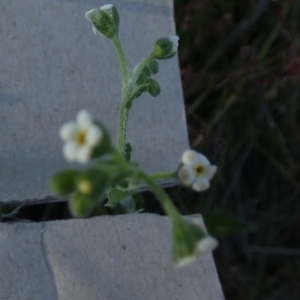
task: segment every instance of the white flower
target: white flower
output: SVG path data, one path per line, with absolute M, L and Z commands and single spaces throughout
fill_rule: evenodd
M 113 7 L 113 5 L 111 4 L 107 4 L 102 6 L 98 9 L 92 9 L 89 11 L 85 13 L 85 18 L 90 22 L 92 22 L 92 17 L 96 18 L 98 14 L 98 10 L 101 10 L 105 12 L 109 15 L 111 16 L 111 11 Z M 93 31 L 96 35 L 97 34 L 103 35 L 100 31 L 99 32 L 93 24 Z
M 197 245 L 197 250 L 199 254 L 204 254 L 213 250 L 218 246 L 218 241 L 214 238 L 213 237 L 208 235 L 208 236 L 204 237 L 206 238 L 201 239 Z
M 208 159 L 204 155 L 193 150 L 188 150 L 183 153 L 182 158 L 182 164 L 179 168 L 177 175 L 182 183 L 188 186 L 191 186 L 194 190 L 199 191 L 203 191 L 207 190 L 210 186 L 209 180 L 213 178 L 217 171 L 217 166 L 211 165 Z
M 196 246 L 195 253 L 192 255 L 184 257 L 178 260 L 176 264 L 176 267 L 181 268 L 186 266 L 190 264 L 196 260 L 198 256 L 205 254 L 214 250 L 218 245 L 219 244 L 217 240 L 211 236 L 208 235 L 200 240 Z
M 85 163 L 89 161 L 92 150 L 100 141 L 103 135 L 101 128 L 94 124 L 92 119 L 89 113 L 85 110 L 81 110 L 77 115 L 76 122 L 69 122 L 63 125 L 60 130 L 60 136 L 63 141 L 65 141 L 65 144 L 63 148 L 63 152 L 66 159 L 70 161 L 76 161 L 81 163 Z
M 177 52 L 178 47 L 179 43 L 179 37 L 177 35 L 173 35 L 169 37 L 170 41 L 174 44 L 173 45 L 171 53 L 173 53 Z

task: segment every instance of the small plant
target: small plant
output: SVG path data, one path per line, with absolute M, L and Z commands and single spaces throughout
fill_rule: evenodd
M 69 205 L 70 210 L 74 217 L 88 217 L 96 205 L 103 204 L 107 194 L 109 200 L 105 205 L 113 208 L 123 200 L 129 198 L 137 207 L 139 202 L 139 185 L 144 184 L 148 186 L 171 219 L 173 234 L 173 258 L 176 265 L 183 266 L 194 260 L 197 256 L 213 249 L 217 246 L 217 241 L 205 232 L 205 230 L 183 219 L 163 189 L 156 183 L 156 179 L 177 179 L 180 183 L 197 191 L 203 191 L 209 188 L 209 181 L 216 174 L 217 166 L 212 166 L 205 156 L 192 150 L 188 150 L 183 153 L 182 159 L 176 171 L 163 173 L 147 174 L 138 168 L 137 163 L 131 162 L 132 145 L 126 139 L 127 123 L 130 109 L 135 99 L 145 93 L 155 97 L 160 94 L 160 84 L 151 77 L 159 71 L 159 60 L 172 58 L 177 52 L 179 38 L 175 35 L 157 40 L 150 54 L 145 58 L 131 71 L 128 68 L 125 56 L 118 36 L 119 30 L 119 15 L 116 7 L 110 3 L 99 8 L 88 11 L 85 16 L 92 24 L 94 33 L 109 38 L 115 46 L 120 60 L 122 75 L 122 97 L 119 120 L 118 134 L 116 148 L 112 143 L 110 137 L 104 126 L 90 115 L 86 110 L 82 110 L 77 114 L 76 121 L 68 122 L 61 127 L 60 136 L 65 143 L 63 149 L 64 156 L 68 161 L 72 161 L 87 165 L 83 171 L 73 170 L 64 170 L 55 174 L 50 181 L 50 187 L 53 193 L 60 196 L 70 196 Z

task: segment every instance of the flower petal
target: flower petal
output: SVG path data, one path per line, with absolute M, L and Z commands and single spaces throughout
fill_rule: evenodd
M 196 151 L 192 150 L 187 150 L 183 153 L 182 158 L 182 162 L 187 165 L 194 166 L 197 164 L 198 164 L 198 158 L 197 154 L 198 154 Z
M 67 122 L 69 123 L 65 123 L 61 128 L 59 133 L 60 137 L 63 141 L 71 140 L 74 139 L 75 136 L 78 129 L 77 124 L 74 122 Z
M 217 166 L 213 165 L 209 166 L 206 169 L 206 177 L 210 180 L 214 177 L 217 171 Z
M 178 177 L 182 183 L 186 185 L 190 185 L 195 181 L 196 177 L 194 170 L 191 166 L 187 165 L 183 165 L 179 168 L 178 173 Z
M 208 189 L 210 186 L 210 184 L 207 178 L 203 177 L 197 177 L 195 182 L 192 186 L 193 189 L 200 192 L 200 191 L 204 191 Z
M 207 236 L 200 240 L 197 246 L 197 251 L 201 254 L 203 254 L 211 251 L 215 249 L 218 245 L 218 241 L 214 238 L 210 236 Z
M 93 121 L 91 116 L 86 110 L 83 110 L 79 111 L 76 118 L 78 125 L 82 128 L 86 128 L 92 125 Z
M 96 28 L 94 25 L 93 28 L 92 27 L 94 34 L 98 34 L 102 35 Z
M 179 43 L 178 40 L 179 42 L 179 37 L 177 35 L 174 35 L 170 36 L 169 40 L 170 38 L 170 40 L 173 44 L 172 51 L 170 52 L 174 53 L 177 52 L 178 47 Z
M 197 258 L 197 256 L 196 255 L 192 255 L 194 256 L 184 257 L 177 261 L 175 267 L 180 268 L 182 268 L 190 264 L 196 260 Z
M 113 6 L 113 4 L 107 4 L 100 7 L 100 9 L 104 11 L 106 10 L 110 10 Z
M 91 18 L 93 14 L 95 14 L 97 11 L 97 9 L 91 9 L 91 10 L 85 13 L 85 17 L 88 21 L 92 22 Z
M 72 161 L 76 160 L 76 155 L 78 148 L 78 146 L 73 142 L 72 141 L 65 143 L 65 144 L 63 148 L 63 153 L 65 157 L 68 161 Z
M 77 149 L 76 155 L 76 159 L 78 162 L 84 164 L 82 163 L 86 163 L 90 160 L 91 148 L 92 147 L 87 146 L 81 146 L 81 147 Z
M 103 132 L 102 132 L 101 128 L 95 125 L 93 125 L 88 129 L 87 134 L 87 144 L 93 147 L 94 146 L 96 146 L 103 136 Z
M 197 152 L 197 159 L 198 163 L 204 166 L 205 167 L 207 167 L 211 165 L 208 159 L 202 154 Z

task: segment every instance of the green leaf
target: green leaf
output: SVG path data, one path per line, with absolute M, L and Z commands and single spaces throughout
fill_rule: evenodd
M 123 199 L 132 195 L 136 193 L 136 191 L 123 191 L 115 189 L 108 191 L 108 197 L 109 201 L 104 205 L 112 208 L 114 207 Z
M 257 230 L 257 226 L 255 224 L 238 219 L 229 215 L 225 213 L 218 212 L 216 213 L 204 213 L 203 216 L 205 223 L 206 226 L 209 233 L 215 236 L 222 237 L 226 236 L 243 231 L 253 231 Z

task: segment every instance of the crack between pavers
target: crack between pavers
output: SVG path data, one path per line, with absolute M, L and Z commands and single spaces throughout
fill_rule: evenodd
M 44 232 L 46 231 L 44 222 L 41 224 L 40 237 L 40 242 L 41 250 L 45 265 L 49 276 L 52 283 L 54 292 L 55 300 L 59 300 L 55 277 L 54 274 L 53 269 L 51 264 L 47 253 L 47 249 L 44 238 Z

